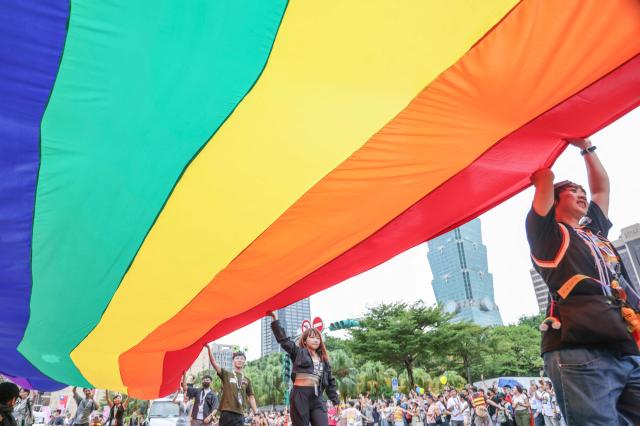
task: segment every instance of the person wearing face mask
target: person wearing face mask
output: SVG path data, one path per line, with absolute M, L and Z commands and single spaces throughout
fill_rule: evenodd
M 320 333 L 316 328 L 305 330 L 297 344 L 288 336 L 278 320 L 276 313 L 271 311 L 267 313 L 273 320 L 271 324 L 272 331 L 278 343 L 289 355 L 292 361 L 292 370 L 291 377 L 294 383 L 290 396 L 290 407 L 291 419 L 293 426 L 308 426 L 310 422 L 312 426 L 328 426 L 328 418 L 326 404 L 323 396 L 325 392 L 335 407 L 339 406 L 339 400 L 335 380 L 332 375 L 328 354 Z
M 202 388 L 188 387 L 188 397 L 194 399 L 193 408 L 191 414 L 191 425 L 196 426 L 207 425 L 211 423 L 218 407 L 218 401 L 217 397 L 211 388 L 212 378 L 209 374 L 202 377 Z
M 244 415 L 247 410 L 247 402 L 251 409 L 254 415 L 258 414 L 257 406 L 252 386 L 251 381 L 244 373 L 244 368 L 246 361 L 245 352 L 237 351 L 232 354 L 233 371 L 229 371 L 223 368 L 217 363 L 209 345 L 205 345 L 209 356 L 210 361 L 222 382 L 222 393 L 220 399 L 220 417 L 219 426 L 244 426 Z
M 608 218 L 610 187 L 609 178 L 589 139 L 579 138 L 566 141 L 580 150 L 585 162 L 591 198 L 590 203 L 583 187 L 568 180 L 554 184 L 554 174 L 550 169 L 544 168 L 534 173 L 530 179 L 535 187 L 534 199 L 526 220 L 526 231 L 534 267 L 542 277 L 549 288 L 550 300 L 546 319 L 540 326 L 542 333 L 542 352 L 546 373 L 551 379 L 563 415 L 569 425 L 615 425 L 619 414 L 632 424 L 640 424 L 640 351 L 638 345 L 640 341 L 640 297 L 631 285 L 619 255 L 606 236 L 612 225 Z

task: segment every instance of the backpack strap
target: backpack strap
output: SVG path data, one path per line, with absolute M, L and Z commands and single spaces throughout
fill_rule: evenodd
M 576 286 L 580 282 L 583 280 L 591 277 L 584 275 L 580 274 L 576 274 L 570 278 L 558 289 L 557 293 L 562 299 L 566 299 Z

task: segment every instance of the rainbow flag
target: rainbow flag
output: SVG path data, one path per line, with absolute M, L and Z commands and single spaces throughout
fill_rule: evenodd
M 552 164 L 565 147 L 564 138 L 590 135 L 640 104 L 640 3 L 636 0 L 545 1 L 523 0 L 450 1 L 336 0 L 313 1 L 257 0 L 4 0 L 0 6 L 0 308 L 0 371 L 45 391 L 67 384 L 107 388 L 147 399 L 171 393 L 204 344 L 261 318 L 267 310 L 282 307 L 340 282 L 471 219 L 529 186 L 531 172 Z

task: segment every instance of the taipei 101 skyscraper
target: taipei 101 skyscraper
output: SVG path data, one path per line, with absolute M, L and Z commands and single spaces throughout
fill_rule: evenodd
M 480 219 L 475 219 L 457 228 L 433 239 L 428 242 L 428 258 L 433 276 L 432 284 L 437 301 L 443 308 L 445 312 L 455 314 L 453 321 L 470 321 L 482 326 L 502 325 L 502 319 L 494 298 L 493 277 L 488 270 L 487 249 L 482 240 Z

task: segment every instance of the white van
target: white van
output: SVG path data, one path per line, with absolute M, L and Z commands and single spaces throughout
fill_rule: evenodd
M 173 398 L 173 394 L 169 396 L 151 401 L 147 415 L 146 424 L 148 426 L 175 426 L 179 416 L 179 409 L 178 405 L 172 402 Z M 176 400 L 181 401 L 183 397 L 181 393 Z

